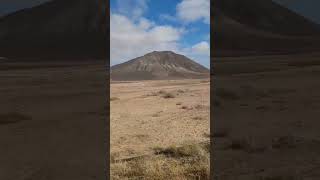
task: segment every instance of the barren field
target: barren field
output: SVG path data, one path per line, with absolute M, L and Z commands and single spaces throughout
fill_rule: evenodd
M 319 54 L 304 55 L 227 58 L 215 59 L 215 74 L 213 78 L 214 87 L 212 96 L 214 100 L 212 122 L 214 126 L 213 133 L 213 145 L 214 171 L 216 179 L 231 180 L 267 180 L 271 179 L 282 180 L 315 180 L 320 178 L 320 136 L 319 132 L 320 124 L 319 118 L 320 108 L 320 86 L 319 82 L 320 72 L 320 58 Z
M 103 143 L 107 140 L 106 113 L 106 83 L 105 85 L 106 72 L 104 63 L 79 64 L 27 62 L 29 63 L 15 62 L 17 63 L 0 63 L 0 142 L 1 146 L 0 151 L 0 179 L 7 180 L 45 179 L 50 180 L 56 179 L 63 180 L 77 179 L 77 180 L 100 179 L 105 177 L 105 166 L 106 148 Z
M 171 80 L 128 82 L 111 82 L 111 149 L 111 172 L 113 179 L 138 178 L 152 179 L 152 176 L 162 179 L 191 179 L 199 176 L 206 180 L 209 170 L 209 154 L 208 150 L 210 126 L 209 114 L 210 112 L 210 80 L 206 79 L 202 80 Z M 202 169 L 193 169 L 196 164 Z M 187 159 L 193 162 L 183 163 Z M 142 168 L 137 170 L 132 170 L 134 164 L 135 169 Z M 197 160 L 194 158 L 203 158 Z

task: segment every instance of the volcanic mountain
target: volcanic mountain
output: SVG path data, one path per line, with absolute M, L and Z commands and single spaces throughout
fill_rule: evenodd
M 143 80 L 149 80 L 172 79 L 188 79 L 209 78 L 209 70 L 203 66 L 182 55 L 180 55 L 170 51 L 155 51 L 145 55 L 141 57 L 136 58 L 121 64 L 116 65 L 111 67 L 111 80 L 118 81 Z
M 52 0 L 35 7 L 21 10 L 2 17 L 0 17 L 0 56 L 14 59 L 18 58 L 47 59 L 67 59 L 72 60 L 105 58 L 107 46 L 106 40 L 107 28 L 106 17 L 105 12 L 109 9 L 105 3 L 101 0 L 71 0 Z
M 212 4 L 211 13 L 213 20 L 211 27 L 213 31 L 214 56 L 227 56 L 238 55 L 280 53 L 290 53 L 290 52 L 319 50 L 320 26 L 317 24 L 294 12 L 270 0 L 220 0 Z

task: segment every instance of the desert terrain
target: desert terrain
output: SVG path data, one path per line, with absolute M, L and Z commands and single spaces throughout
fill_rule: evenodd
M 213 63 L 213 71 L 212 80 L 213 84 L 212 93 L 212 119 L 213 157 L 215 179 L 232 180 L 268 180 L 272 179 L 283 180 L 315 180 L 320 178 L 320 142 L 319 129 L 320 97 L 319 93 L 320 89 L 319 79 L 320 71 L 320 54 L 302 54 L 254 57 L 214 58 Z
M 77 179 L 77 180 L 100 179 L 105 177 L 106 154 L 107 150 L 106 144 L 108 131 L 106 119 L 107 109 L 106 95 L 107 91 L 105 63 L 101 62 L 92 63 L 32 62 L 1 62 L 0 69 L 0 142 L 0 180 L 24 180 L 28 179 L 45 180 L 52 180 L 56 179 L 63 180 Z
M 194 178 L 208 179 L 209 169 L 209 163 L 210 121 L 209 117 L 210 113 L 210 79 L 195 79 L 193 80 L 166 80 L 126 81 L 115 81 L 111 82 L 110 103 L 111 152 L 111 179 L 118 179 L 135 178 L 154 179 L 196 179 Z

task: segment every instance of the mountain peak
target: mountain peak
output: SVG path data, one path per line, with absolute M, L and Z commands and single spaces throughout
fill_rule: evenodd
M 148 55 L 158 55 L 161 54 L 159 55 L 164 54 L 169 54 L 176 55 L 176 53 L 172 51 L 152 51 L 152 52 L 145 54 Z
M 145 55 L 131 60 L 121 64 L 116 65 L 111 68 L 111 80 L 142 80 L 165 79 L 184 79 L 207 78 L 209 75 L 209 70 L 203 66 L 184 56 L 170 51 L 153 51 Z

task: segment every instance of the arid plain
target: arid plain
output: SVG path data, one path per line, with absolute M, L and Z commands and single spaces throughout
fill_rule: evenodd
M 13 179 L 17 180 L 34 179 L 56 179 L 65 180 L 76 179 L 80 180 L 99 179 L 105 176 L 105 159 L 107 148 L 104 143 L 107 138 L 107 125 L 106 118 L 107 110 L 106 93 L 107 92 L 105 62 L 80 63 L 58 62 L 31 62 L 1 62 L 0 69 L 0 141 L 1 145 L 0 152 L 0 179 Z
M 209 145 L 210 121 L 209 117 L 210 109 L 210 79 L 200 79 L 196 80 L 166 80 L 123 82 L 111 82 L 111 105 L 110 109 L 111 125 L 111 177 L 114 179 L 139 178 L 152 179 L 156 177 L 160 179 L 185 179 L 199 177 L 207 178 L 209 171 L 209 153 L 208 149 Z M 197 165 L 199 169 L 194 169 Z M 193 161 L 197 163 L 191 163 Z
M 214 59 L 213 91 L 212 97 L 214 101 L 212 112 L 213 134 L 213 158 L 215 163 L 214 170 L 216 179 L 233 180 L 254 180 L 277 179 L 299 180 L 303 179 L 314 180 L 319 179 L 320 158 L 319 117 L 320 100 L 319 91 L 320 57 L 318 53 L 303 54 L 228 58 L 218 58 Z

